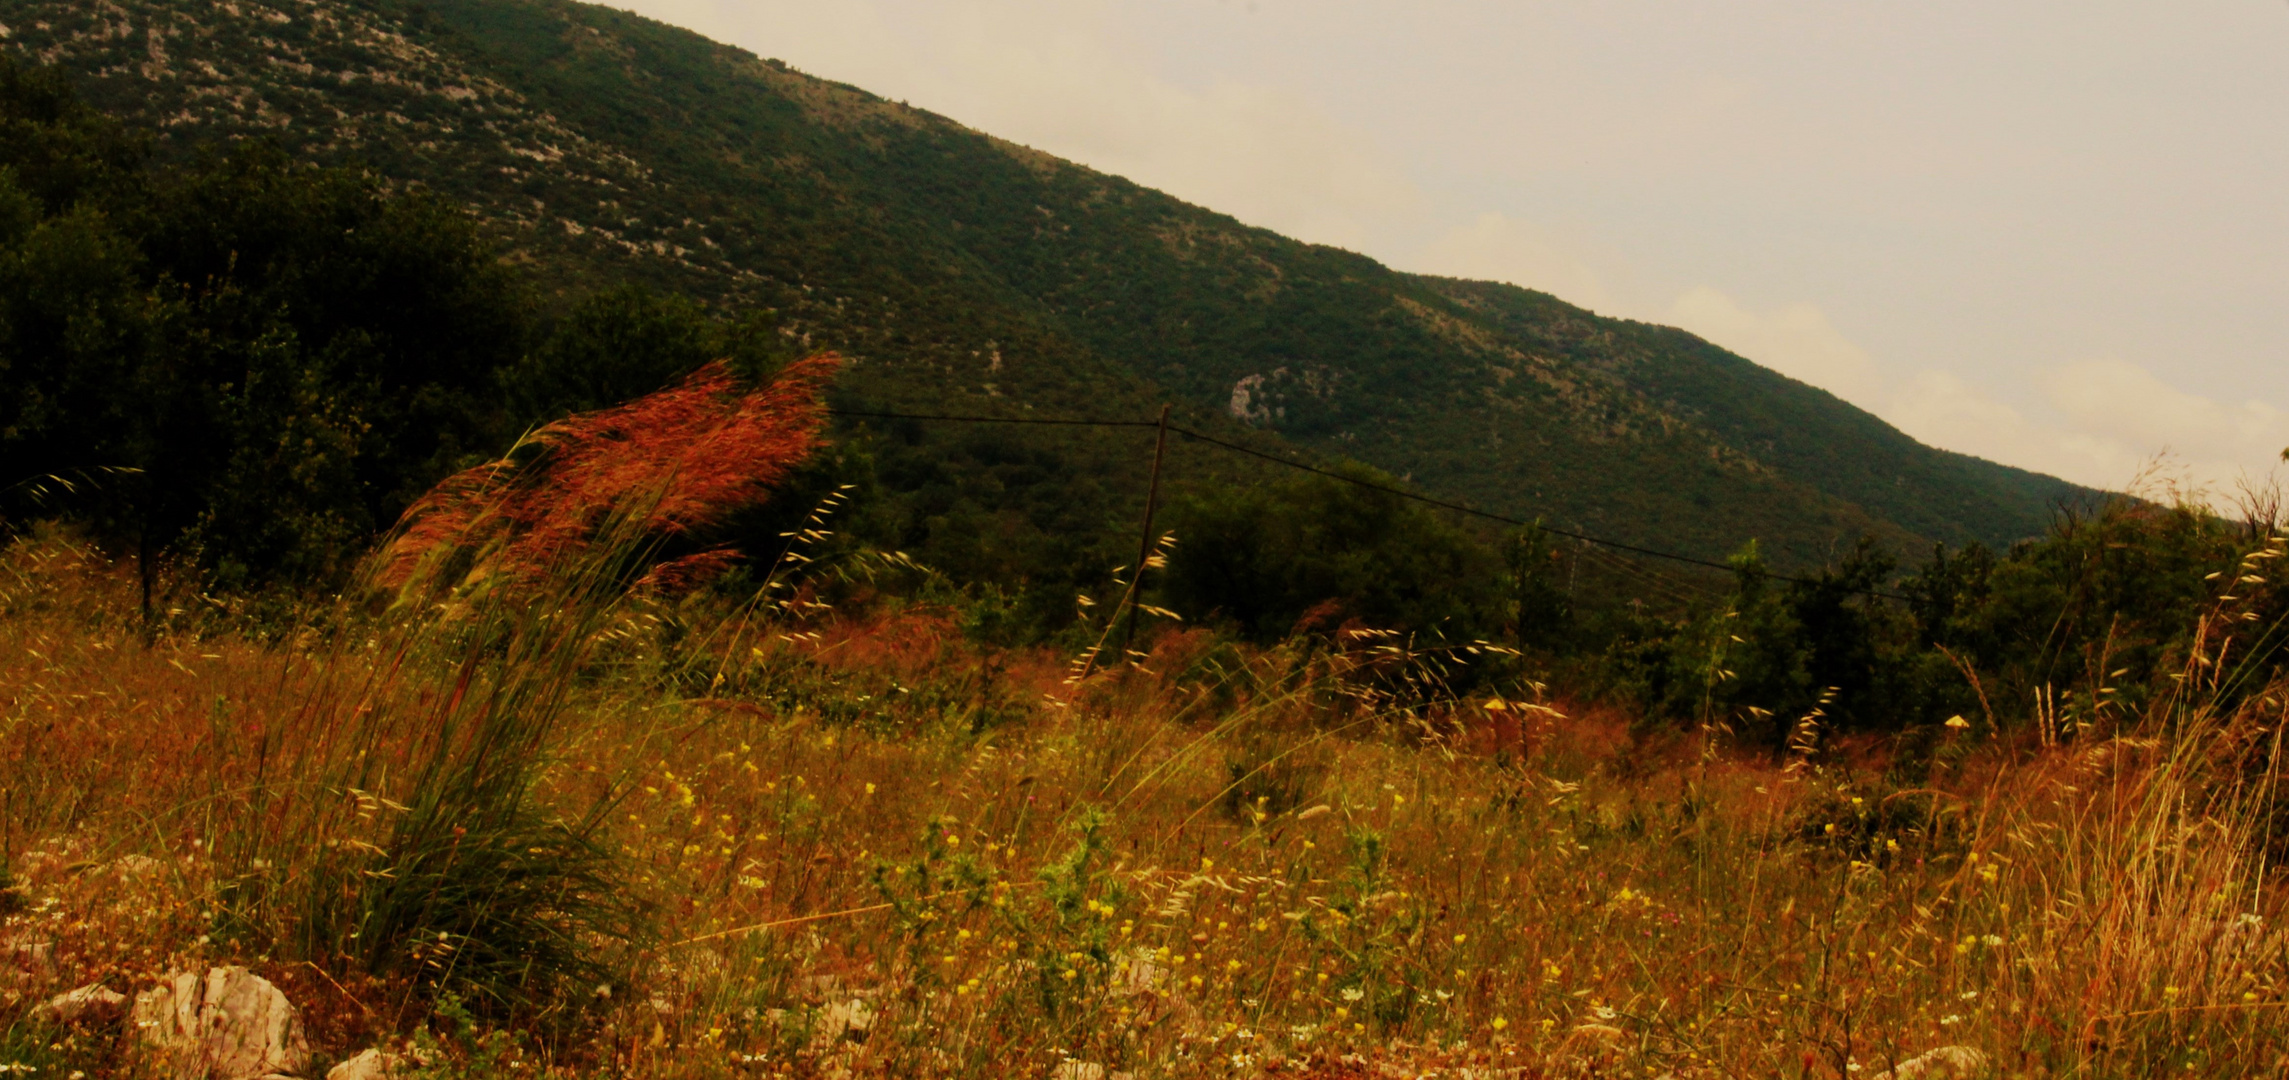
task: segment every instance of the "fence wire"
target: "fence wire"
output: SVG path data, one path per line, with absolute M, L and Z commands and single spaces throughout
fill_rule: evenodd
M 1223 450 L 1458 513 L 1521 528 L 1533 528 L 1589 546 L 1731 573 L 1737 569 L 1729 564 L 1605 538 L 1517 518 L 1367 480 L 1235 443 L 1171 423 L 1167 431 Z M 1159 421 L 1063 418 L 998 417 L 829 409 L 829 414 L 842 417 L 932 422 L 1110 428 L 1160 428 Z M 1685 598 L 1680 584 L 1626 559 L 1611 559 L 1609 565 L 1677 598 Z M 1816 579 L 1767 571 L 1765 576 L 1780 581 L 1806 585 L 1832 584 Z M 1880 590 L 1854 589 L 1853 594 L 1904 602 L 1909 598 Z

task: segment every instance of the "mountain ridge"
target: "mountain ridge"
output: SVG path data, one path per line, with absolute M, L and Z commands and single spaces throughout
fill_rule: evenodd
M 423 184 L 479 208 L 510 250 L 568 298 L 628 277 L 732 307 L 773 307 L 802 338 L 853 357 L 841 394 L 854 403 L 945 411 L 1145 414 L 1158 399 L 1263 445 L 1358 460 L 1487 509 L 1712 558 L 1755 536 L 1783 563 L 1812 564 L 1863 532 L 1895 547 L 2009 541 L 2040 531 L 2054 505 L 2092 494 L 2066 482 L 1923 446 L 1864 411 L 1675 329 L 1604 318 L 1527 288 L 1401 273 L 1359 254 L 1298 241 L 954 122 L 629 13 L 554 0 L 287 0 L 116 0 L 94 8 L 52 0 L 4 0 L 9 49 L 74 72 L 89 101 L 155 130 L 163 154 L 218 138 L 270 137 L 312 161 L 365 164 L 396 181 Z M 1091 472 L 1131 470 L 1070 442 L 1027 444 Z M 992 509 L 1010 493 L 972 478 L 959 496 Z

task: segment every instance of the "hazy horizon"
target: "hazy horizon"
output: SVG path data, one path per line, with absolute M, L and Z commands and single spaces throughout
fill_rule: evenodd
M 2270 473 L 2289 437 L 2289 337 L 2276 316 L 2289 292 L 2289 211 L 2274 190 L 2289 171 L 2289 4 L 2202 2 L 2162 10 L 2131 3 L 1877 6 L 1777 0 L 1716 8 L 1670 0 L 1635 5 L 1169 0 L 1160 3 L 864 0 L 821 6 L 770 0 L 618 0 L 637 11 L 1310 241 L 1342 245 L 1404 270 L 1510 281 L 1610 314 L 1680 326 L 1872 411 L 1925 442 L 2105 488 L 2121 488 L 2166 449 L 2179 475 L 2220 488 Z

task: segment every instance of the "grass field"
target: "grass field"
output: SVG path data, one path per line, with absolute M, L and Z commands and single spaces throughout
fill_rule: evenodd
M 2 1059 L 52 1076 L 137 1076 L 134 1048 L 106 1028 L 41 1024 L 31 1006 L 90 981 L 131 993 L 166 972 L 235 961 L 265 973 L 300 1006 L 321 1059 L 415 1040 L 425 1076 L 1482 1076 L 1743 1077 L 2279 1075 L 2289 1068 L 2289 965 L 2273 790 L 2286 698 L 2278 686 L 2222 713 L 2210 705 L 2232 658 L 2199 653 L 2167 701 L 2109 731 L 1989 733 L 1966 727 L 1911 776 L 1877 739 L 1831 739 L 1816 757 L 1741 751 L 1717 729 L 1633 736 L 1629 717 L 1546 694 L 1499 650 L 1419 651 L 1400 639 L 1355 634 L 1319 648 L 1242 649 L 1197 629 L 1149 635 L 1149 656 L 1079 675 L 1071 655 L 972 646 L 949 610 L 904 601 L 721 610 L 570 585 L 420 617 L 335 609 L 259 636 L 225 612 L 184 611 L 152 640 L 137 621 L 132 572 L 54 538 L 15 544 L 0 571 L 0 763 L 10 895 Z

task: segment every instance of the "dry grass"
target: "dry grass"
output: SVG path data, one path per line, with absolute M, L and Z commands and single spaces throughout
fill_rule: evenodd
M 2199 673 L 2169 711 L 2118 737 L 2063 745 L 1959 746 L 1930 784 L 1894 786 L 1874 758 L 1775 763 L 1688 735 L 1655 745 L 1629 739 L 1626 718 L 1540 699 L 1530 685 L 1446 701 L 1391 689 L 1431 659 L 1237 652 L 1196 633 L 1163 636 L 1145 666 L 1068 683 L 1069 657 L 973 649 L 935 611 L 904 608 L 730 627 L 655 605 L 602 616 L 535 757 L 534 804 L 563 821 L 588 821 L 650 929 L 568 1036 L 510 1051 L 464 1039 L 459 1074 L 1049 1076 L 1070 1059 L 1145 1076 L 1875 1076 L 1935 1046 L 1975 1047 L 1999 1076 L 2277 1075 L 2289 1067 L 2289 977 L 2278 874 L 2261 860 L 2284 696 L 2259 694 L 2232 716 L 2204 711 Z M 53 542 L 17 546 L 0 584 L 0 721 L 7 854 L 26 906 L 7 920 L 7 1014 L 89 980 L 129 990 L 170 968 L 231 958 L 260 965 L 291 988 L 334 1054 L 430 1023 L 435 999 L 413 975 L 371 977 L 295 933 L 298 895 L 345 845 L 381 844 L 411 770 L 361 765 L 372 786 L 346 792 L 345 762 L 411 761 L 463 654 L 390 628 L 267 645 L 180 628 L 146 648 L 129 622 L 128 585 L 100 561 Z M 16 1018 L 7 1050 L 21 1061 L 103 1075 L 120 1059 L 97 1032 L 35 1029 Z M 335 735 L 376 712 L 408 719 Z

